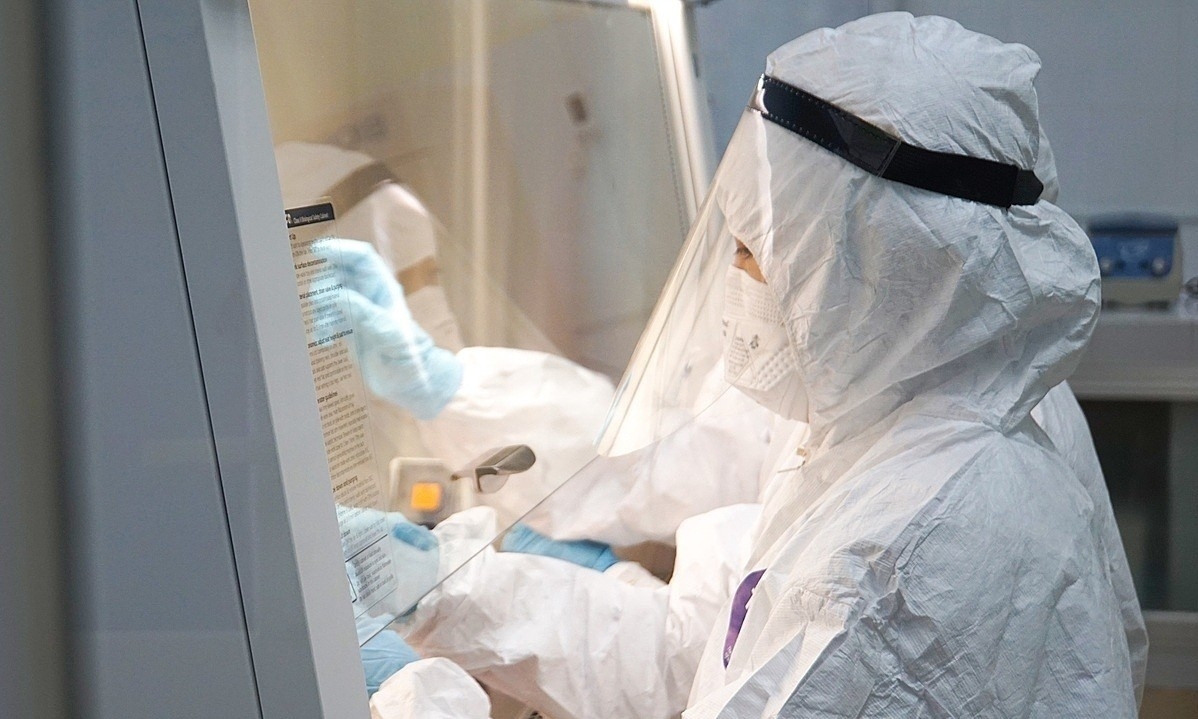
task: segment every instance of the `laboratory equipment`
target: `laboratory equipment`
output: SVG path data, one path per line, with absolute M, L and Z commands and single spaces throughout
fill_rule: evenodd
M 506 484 L 508 476 L 527 471 L 536 461 L 535 453 L 526 445 L 512 445 L 488 451 L 452 474 L 451 478 L 455 480 L 471 479 L 476 492 L 484 494 L 498 492 Z
M 464 371 L 455 395 L 436 411 L 403 412 L 404 398 L 381 403 L 371 358 L 358 355 L 371 391 L 366 398 L 368 433 L 376 453 L 373 474 L 389 486 L 369 495 L 414 521 L 432 525 L 477 502 L 497 508 L 501 530 L 526 513 L 596 455 L 592 446 L 611 400 L 611 378 L 622 372 L 706 185 L 712 145 L 696 88 L 684 2 L 636 4 L 513 0 L 487 2 L 428 0 L 363 8 L 332 21 L 326 7 L 297 8 L 266 0 L 252 0 L 251 6 L 281 185 L 289 206 L 330 207 L 326 235 L 370 242 L 403 289 L 398 303 L 376 303 L 384 312 L 402 303 L 427 334 L 453 351 Z M 492 447 L 523 444 L 540 459 L 511 484 L 498 474 L 473 471 Z M 369 321 L 346 340 L 368 350 L 376 321 Z M 343 289 L 362 284 L 359 264 L 346 261 Z M 444 300 L 431 309 L 420 291 L 433 282 Z M 441 472 L 471 463 L 468 481 L 456 481 Z M 380 347 L 391 355 L 403 331 Z M 383 275 L 372 270 L 367 286 L 377 288 Z M 292 242 L 297 258 L 305 252 L 303 240 Z
M 388 506 L 403 512 L 417 523 L 431 527 L 454 512 L 473 504 L 471 497 L 464 500 L 459 486 L 451 483 L 449 479 L 451 472 L 440 459 L 425 457 L 406 457 L 396 456 L 389 461 L 389 471 Z
M 657 51 L 686 39 L 663 24 L 666 12 L 636 7 L 552 3 L 388 3 L 372 18 L 259 2 L 252 29 L 248 7 L 238 2 L 144 0 L 116 10 L 67 1 L 49 22 L 55 83 L 56 251 L 59 320 L 73 335 L 63 362 L 64 494 L 71 509 L 72 644 L 80 651 L 72 691 L 93 716 L 366 716 L 350 597 L 379 579 L 401 580 L 366 562 L 347 567 L 339 532 L 329 461 L 313 379 L 292 252 L 271 147 L 293 138 L 374 149 L 450 222 L 446 279 L 452 281 L 474 342 L 552 338 L 536 348 L 562 350 L 611 374 L 619 371 L 656 296 L 706 177 L 695 153 L 699 113 L 682 114 L 677 100 L 689 75 L 689 54 Z M 607 239 L 584 244 L 598 264 L 552 288 L 531 279 L 550 276 L 537 243 L 550 237 L 555 261 L 570 257 L 573 238 Z M 583 397 L 588 422 L 566 428 L 585 446 L 601 422 L 605 404 L 598 391 Z M 570 282 L 604 299 L 589 315 L 568 306 Z M 644 259 L 626 277 L 634 291 L 613 292 L 616 264 L 635 251 Z M 627 180 L 621 174 L 629 154 L 652 158 L 653 174 Z M 645 111 L 625 116 L 608 97 L 649 97 Z M 574 86 L 542 107 L 523 103 L 555 84 Z M 373 47 L 380 54 L 347 68 L 350 47 Z M 579 387 L 596 389 L 598 373 L 571 375 L 554 364 Z M 546 158 L 570 154 L 577 160 L 561 176 Z M 381 88 L 378 59 L 404 81 Z M 266 75 L 275 129 L 272 139 L 260 73 Z M 552 132 L 534 122 L 554 108 Z M 569 41 L 589 32 L 589 54 Z M 470 75 L 493 64 L 503 75 Z M 540 213 L 506 214 L 535 205 Z M 568 67 L 546 58 L 573 57 Z
M 1093 217 L 1088 224 L 1088 232 L 1098 260 L 1103 282 L 1103 303 L 1111 305 L 1143 305 L 1167 307 L 1177 301 L 1182 287 L 1182 246 L 1179 240 L 1179 226 L 1176 219 L 1162 215 L 1128 213 Z

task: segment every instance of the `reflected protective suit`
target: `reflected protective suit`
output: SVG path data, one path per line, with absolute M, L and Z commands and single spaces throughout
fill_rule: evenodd
M 485 692 L 465 671 L 449 660 L 434 658 L 412 662 L 383 682 L 379 691 L 370 699 L 371 719 L 490 719 L 490 702 Z
M 450 309 L 436 271 L 438 252 L 435 221 L 426 207 L 408 188 L 393 179 L 382 165 L 363 153 L 325 144 L 287 142 L 276 147 L 275 154 L 285 204 L 290 207 L 328 196 L 335 202 L 337 229 L 340 236 L 370 242 L 387 264 L 390 274 L 404 278 L 406 302 L 416 320 L 432 337 L 436 345 L 455 352 L 463 346 L 460 330 Z
M 402 299 L 416 323 L 427 333 L 438 347 L 456 352 L 464 343 L 435 270 L 439 264 L 436 222 L 422 202 L 406 187 L 389 179 L 384 167 L 368 155 L 332 145 L 303 142 L 284 142 L 274 149 L 284 203 L 289 208 L 312 203 L 327 196 L 335 203 L 337 236 L 368 242 L 378 250 L 389 277 L 406 279 Z M 371 394 L 368 403 L 378 476 L 388 477 L 388 463 L 394 456 L 419 456 L 424 454 L 412 416 L 390 401 Z
M 316 247 L 338 267 L 340 281 L 359 296 L 346 292 L 347 308 L 360 329 L 365 375 L 372 389 L 369 410 L 379 475 L 386 478 L 391 457 L 435 455 L 454 470 L 495 446 L 529 443 L 538 457 L 537 463 L 498 493 L 477 498 L 498 510 L 501 526 L 510 525 L 582 468 L 583 472 L 525 519 L 537 531 L 561 540 L 597 540 L 620 546 L 649 541 L 671 542 L 680 522 L 687 517 L 723 505 L 757 500 L 761 457 L 765 449 L 770 415 L 744 397 L 730 392 L 686 431 L 619 458 L 597 458 L 593 447 L 613 396 L 609 379 L 563 358 L 541 351 L 500 347 L 462 347 L 461 337 L 434 271 L 431 278 L 420 271 L 437 258 L 437 222 L 410 190 L 392 181 L 380 181 L 379 164 L 362 153 L 325 145 L 289 141 L 275 148 L 280 180 L 288 206 L 307 203 L 329 194 L 337 205 L 336 233 L 352 240 L 325 240 Z M 677 465 L 689 466 L 689 481 L 678 483 Z M 401 406 L 426 421 L 415 424 Z M 749 435 L 741 430 L 746 424 L 761 428 Z M 648 502 L 657 508 L 650 514 L 641 510 Z

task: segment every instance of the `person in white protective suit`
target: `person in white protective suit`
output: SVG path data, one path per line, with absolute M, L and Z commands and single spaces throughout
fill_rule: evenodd
M 337 236 L 359 242 L 335 242 L 328 253 L 344 286 L 366 298 L 387 298 L 380 314 L 363 304 L 357 318 L 392 323 L 390 355 L 409 357 L 403 372 L 367 372 L 373 392 L 369 402 L 373 442 L 382 477 L 392 457 L 433 455 L 455 470 L 493 448 L 517 443 L 531 445 L 539 458 L 532 469 L 509 482 L 501 493 L 479 497 L 499 512 L 500 527 L 509 525 L 595 457 L 593 446 L 612 400 L 613 387 L 606 377 L 550 352 L 524 348 L 464 346 L 462 333 L 440 280 L 436 221 L 421 201 L 380 163 L 363 153 L 323 144 L 288 141 L 275 149 L 284 202 L 289 208 L 329 196 L 335 204 Z M 559 500 L 535 509 L 524 521 L 542 533 L 560 539 L 589 539 L 620 546 L 650 541 L 669 543 L 682 519 L 719 506 L 757 498 L 760 464 L 769 436 L 770 414 L 742 396 L 728 394 L 688 432 L 635 456 L 608 463 L 594 462 Z M 679 457 L 709 469 L 709 478 L 686 487 L 654 481 L 661 473 L 650 471 L 652 465 Z M 459 371 L 426 371 L 431 359 L 458 364 Z M 428 337 L 437 349 L 420 352 L 412 337 Z M 590 495 L 585 506 L 568 499 L 585 487 Z M 406 391 L 386 391 L 403 374 Z M 529 336 L 529 347 L 546 346 L 548 340 Z M 659 509 L 649 514 L 637 510 L 648 501 Z M 747 424 L 762 428 L 749 436 L 741 429 Z M 633 481 L 632 464 L 647 481 Z
M 810 424 L 801 447 L 779 453 L 755 526 L 742 543 L 718 542 L 693 558 L 686 553 L 727 524 L 743 527 L 753 507 L 731 507 L 682 523 L 675 580 L 660 588 L 616 587 L 602 574 L 540 557 L 483 554 L 420 604 L 408 633 L 418 651 L 452 658 L 468 672 L 559 717 L 688 717 L 831 716 L 1135 716 L 1144 653 L 1142 625 L 1104 490 L 1075 466 L 1092 454 L 1087 444 L 1055 443 L 1030 416 L 1030 410 L 1070 373 L 1092 330 L 1099 304 L 1097 266 L 1084 232 L 1042 194 L 1034 174 L 1040 134 L 1033 80 L 1040 64 L 1031 50 L 968 32 L 952 21 L 891 13 L 808 34 L 776 51 L 716 175 L 713 188 L 630 371 L 619 403 L 608 445 L 626 451 L 661 439 L 654 409 L 669 381 L 656 378 L 687 348 L 724 325 L 728 381 L 783 416 Z M 701 650 L 683 640 L 686 624 L 703 624 L 709 636 Z M 1075 410 L 1053 405 L 1044 414 L 1074 424 Z M 720 607 L 714 623 L 697 618 L 715 596 Z M 701 654 L 689 695 L 677 688 Z M 724 270 L 738 240 L 743 245 L 736 269 Z

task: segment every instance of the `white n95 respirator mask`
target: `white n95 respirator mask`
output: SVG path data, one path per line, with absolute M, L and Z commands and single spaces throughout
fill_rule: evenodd
M 725 377 L 726 381 L 771 411 L 790 419 L 808 422 L 808 399 L 805 386 L 798 374 L 798 364 L 783 322 L 783 315 L 777 301 L 765 284 L 754 279 L 741 269 L 731 266 L 727 269 L 723 322 Z

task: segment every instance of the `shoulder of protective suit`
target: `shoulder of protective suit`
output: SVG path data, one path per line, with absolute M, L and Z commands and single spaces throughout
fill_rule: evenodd
M 851 462 L 852 466 L 832 486 L 820 503 L 831 509 L 819 518 L 828 537 L 844 536 L 846 546 L 830 551 L 871 552 L 861 547 L 885 546 L 893 559 L 920 543 L 927 534 L 951 526 L 962 532 L 962 543 L 983 543 L 1029 534 L 1047 538 L 1085 533 L 1092 510 L 1091 501 L 1073 477 L 1072 470 L 1056 453 L 1029 438 L 1014 438 L 978 422 L 944 421 L 896 428 L 875 441 Z M 817 461 L 810 469 L 818 472 L 823 461 Z

